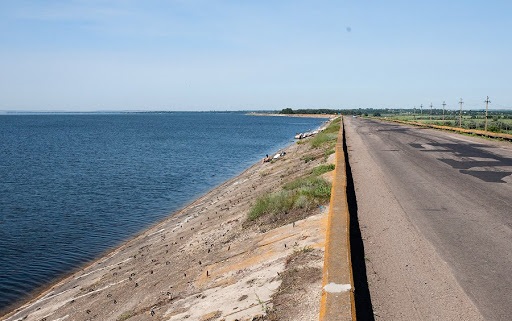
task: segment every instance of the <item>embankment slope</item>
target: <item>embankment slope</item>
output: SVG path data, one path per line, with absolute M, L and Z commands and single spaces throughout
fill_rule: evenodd
M 5 321 L 32 320 L 185 320 L 311 320 L 318 319 L 327 211 L 325 207 L 315 207 L 301 220 L 281 226 L 271 225 L 244 224 L 248 212 L 258 196 L 270 191 L 278 190 L 283 184 L 303 175 L 309 174 L 314 167 L 326 161 L 323 150 L 311 149 L 310 144 L 293 144 L 287 148 L 285 156 L 271 163 L 259 163 L 201 197 L 182 210 L 53 286 L 34 299 L 0 319 Z M 303 160 L 307 153 L 308 161 Z

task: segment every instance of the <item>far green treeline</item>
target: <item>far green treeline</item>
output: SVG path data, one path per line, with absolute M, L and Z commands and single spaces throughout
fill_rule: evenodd
M 298 109 L 294 110 L 291 108 L 285 108 L 278 112 L 280 114 L 339 114 L 348 115 L 371 116 L 385 116 L 409 114 L 410 115 L 414 114 L 426 116 L 430 115 L 431 110 L 427 108 L 422 109 L 418 108 L 404 109 L 382 108 L 366 108 L 344 109 Z M 489 110 L 488 115 L 491 117 L 496 117 L 512 119 L 512 110 Z M 463 113 L 470 116 L 477 116 L 485 114 L 485 109 L 479 110 L 464 110 Z M 459 110 L 450 109 L 444 111 L 445 115 L 459 115 Z M 443 115 L 443 110 L 435 107 L 432 111 L 432 115 Z
M 386 108 L 379 109 L 369 108 L 347 109 L 300 109 L 294 110 L 290 108 L 284 108 L 278 113 L 283 114 L 337 114 L 370 117 L 380 117 L 405 121 L 411 121 L 443 126 L 458 127 L 469 129 L 484 130 L 486 127 L 486 114 L 485 110 L 459 110 L 449 109 L 445 110 L 436 108 L 431 108 L 394 109 Z M 512 110 L 489 110 L 487 114 L 487 130 L 491 132 L 512 134 Z

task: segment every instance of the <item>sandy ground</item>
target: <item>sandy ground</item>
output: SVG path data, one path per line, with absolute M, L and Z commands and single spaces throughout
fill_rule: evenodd
M 368 280 L 375 320 L 483 320 L 478 310 L 457 282 L 449 267 L 414 224 L 391 190 L 383 172 L 376 164 L 363 141 L 364 137 L 356 131 L 357 124 L 347 117 L 345 125 L 349 157 L 356 191 L 359 221 L 365 249 L 365 256 Z
M 211 191 L 182 210 L 58 283 L 18 309 L 0 318 L 2 320 L 43 320 L 47 321 L 78 320 L 202 320 L 317 320 L 321 290 L 321 274 L 327 217 L 327 207 L 315 208 L 302 220 L 282 226 L 263 226 L 243 224 L 249 209 L 259 195 L 276 190 L 286 182 L 308 173 L 314 167 L 323 162 L 322 158 L 306 163 L 300 159 L 305 153 L 311 153 L 309 144 L 293 144 L 286 149 L 287 154 L 276 162 L 256 164 L 241 174 Z

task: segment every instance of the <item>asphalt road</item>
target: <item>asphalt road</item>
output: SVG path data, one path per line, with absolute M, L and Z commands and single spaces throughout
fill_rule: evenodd
M 512 143 L 494 141 L 451 133 L 359 118 L 345 117 L 345 126 L 349 158 L 354 179 L 359 217 L 367 260 L 368 281 L 376 320 L 512 320 Z

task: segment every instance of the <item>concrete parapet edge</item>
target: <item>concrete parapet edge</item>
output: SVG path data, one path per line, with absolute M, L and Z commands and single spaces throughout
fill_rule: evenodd
M 350 218 L 346 192 L 347 184 L 345 157 L 343 147 L 344 130 L 342 117 L 340 124 L 340 128 L 335 149 L 335 164 L 334 177 L 332 185 L 327 227 L 326 236 L 324 264 L 323 270 L 322 291 L 319 320 L 321 321 L 344 320 L 356 320 L 354 293 L 354 284 L 353 280 L 350 247 Z

